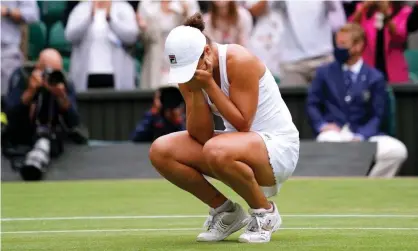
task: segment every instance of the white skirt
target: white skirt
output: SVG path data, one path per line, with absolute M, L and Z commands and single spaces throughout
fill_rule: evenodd
M 255 132 L 262 138 L 266 146 L 268 154 L 270 165 L 273 170 L 275 176 L 276 184 L 270 187 L 261 187 L 266 197 L 271 197 L 277 194 L 280 190 L 281 186 L 293 173 L 296 167 L 299 157 L 299 151 L 300 143 L 299 139 L 291 138 L 284 135 L 276 135 L 271 133 L 263 132 Z M 225 133 L 229 133 L 229 131 L 220 131 L 216 130 L 215 132 L 221 134 Z

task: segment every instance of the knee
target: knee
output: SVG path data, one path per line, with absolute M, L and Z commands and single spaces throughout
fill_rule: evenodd
M 399 143 L 394 148 L 392 154 L 393 158 L 395 158 L 402 162 L 406 160 L 408 155 L 407 149 L 405 145 L 401 142 L 397 142 Z
M 401 162 L 405 161 L 408 155 L 408 152 L 406 147 L 402 142 L 397 139 L 393 138 L 388 138 L 382 142 L 378 142 L 378 147 L 377 145 L 378 150 L 376 156 L 377 159 L 389 159 L 396 160 Z
M 203 154 L 206 162 L 211 172 L 216 178 L 220 180 L 224 180 L 233 177 L 240 177 L 244 180 L 254 180 L 254 174 L 251 168 L 246 168 L 241 165 L 234 163 L 237 160 L 234 155 L 229 148 L 223 145 L 218 142 L 209 140 L 204 146 L 203 149 Z
M 155 140 L 152 144 L 149 151 L 149 158 L 153 166 L 157 169 L 164 166 L 164 161 L 165 161 L 171 157 L 172 153 L 171 145 L 170 143 L 165 136 L 162 136 Z
M 227 150 L 222 144 L 219 144 L 214 141 L 209 140 L 204 146 L 203 149 L 203 153 L 206 163 L 209 165 L 213 172 L 218 173 L 218 172 L 226 169 L 225 166 L 227 166 L 233 159 L 232 157 Z

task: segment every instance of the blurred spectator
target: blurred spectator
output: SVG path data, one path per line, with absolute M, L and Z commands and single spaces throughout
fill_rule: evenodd
M 408 32 L 412 33 L 418 30 L 418 1 L 417 1 L 414 6 L 412 11 L 408 18 L 407 26 Z
M 3 133 L 7 127 L 8 122 L 7 118 L 6 109 L 6 102 L 4 98 L 1 98 L 1 108 L 0 106 L 1 112 L 0 118 L 1 126 L 1 135 L 3 135 Z
M 251 33 L 253 24 L 251 15 L 249 11 L 234 1 L 212 1 L 210 4 L 209 12 L 204 15 L 204 20 L 206 24 L 205 34 L 215 42 L 223 44 L 239 44 L 243 46 L 247 46 Z
M 39 59 L 35 66 L 20 67 L 14 71 L 9 84 L 9 91 L 6 97 L 8 124 L 2 134 L 2 153 L 11 159 L 13 167 L 17 168 L 25 180 L 39 180 L 50 161 L 50 156 L 55 157 L 63 153 L 63 136 L 64 130 L 78 143 L 85 143 L 87 138 L 77 131 L 79 123 L 79 115 L 77 110 L 75 92 L 72 84 L 67 81 L 65 75 L 62 71 L 62 57 L 55 49 L 47 49 L 41 52 Z M 20 151 L 16 149 L 24 149 Z
M 273 1 L 250 0 L 245 2 L 244 5 L 250 12 L 255 21 L 254 27 L 247 47 L 258 57 L 264 62 L 273 74 L 275 76 L 280 76 L 280 42 L 282 30 L 282 18 L 278 9 L 273 7 L 275 6 Z
M 135 12 L 129 3 L 122 1 L 94 1 L 84 2 L 78 3 L 71 13 L 65 31 L 66 39 L 72 43 L 73 47 L 71 55 L 70 77 L 74 82 L 77 91 L 82 91 L 92 88 L 113 88 L 117 90 L 131 90 L 136 87 L 135 82 L 136 71 L 134 58 L 130 55 L 129 48 L 136 44 L 139 31 L 135 17 Z
M 332 11 L 330 11 L 329 16 L 331 26 L 333 33 L 338 31 L 339 29 L 345 25 L 347 21 L 347 17 L 345 13 L 345 11 L 343 5 L 344 0 L 335 0 L 336 4 L 334 6 L 334 10 Z
M 355 11 L 357 3 L 362 1 L 343 0 L 342 0 L 343 8 L 347 19 L 348 18 L 355 12 Z
M 128 1 L 128 2 L 132 7 L 134 11 L 136 11 L 139 5 L 139 3 L 142 1 Z
M 185 130 L 184 107 L 183 97 L 177 87 L 163 87 L 156 91 L 155 94 L 152 108 L 147 112 L 139 123 L 131 136 L 131 140 L 135 142 L 151 142 L 159 137 L 173 132 Z
M 202 13 L 207 13 L 209 10 L 210 5 L 210 1 L 198 1 L 198 4 L 200 9 Z
M 138 24 L 141 30 L 141 40 L 144 46 L 144 53 L 141 71 L 140 87 L 143 89 L 156 89 L 167 84 L 167 79 L 169 71 L 169 62 L 164 55 L 164 48 L 165 40 L 170 31 L 177 26 L 181 25 L 186 18 L 199 11 L 199 6 L 196 0 L 181 1 L 177 0 L 163 1 L 145 0 L 140 2 L 137 12 Z
M 315 73 L 316 68 L 333 60 L 332 53 L 333 49 L 332 34 L 332 28 L 329 17 L 329 14 L 337 9 L 337 5 L 342 3 L 338 1 L 284 1 L 282 2 L 275 2 L 283 12 L 283 30 L 280 48 L 283 78 L 281 80 L 281 85 L 305 85 L 310 83 Z
M 64 16 L 62 22 L 63 20 L 64 28 L 67 24 L 69 16 L 74 8 L 76 7 L 79 2 L 80 1 L 67 1 L 66 7 L 64 12 Z
M 381 131 L 381 126 L 384 122 L 386 104 L 388 95 L 386 91 L 386 82 L 380 72 L 363 62 L 362 55 L 365 45 L 365 33 L 358 24 L 347 24 L 336 34 L 336 42 L 338 47 L 335 51 L 336 62 L 318 68 L 317 73 L 308 92 L 307 111 L 313 128 L 319 142 L 361 141 L 366 140 L 377 143 L 377 150 L 375 158 L 375 164 L 370 172 L 370 176 L 377 177 L 394 177 L 407 156 L 407 149 L 403 143 Z
M 18 0 L 16 1 L 2 1 L 1 4 L 1 95 L 7 93 L 8 83 L 10 77 L 14 70 L 23 64 L 24 59 L 20 48 L 22 36 L 21 27 L 22 24 L 29 24 L 39 20 L 39 10 L 36 1 L 32 0 Z
M 358 23 L 362 26 L 366 34 L 367 44 L 363 55 L 365 62 L 373 66 L 383 73 L 385 79 L 392 83 L 399 83 L 408 82 L 409 78 L 408 73 L 408 68 L 404 53 L 406 46 L 408 34 L 407 27 L 407 19 L 412 10 L 410 6 L 405 5 L 404 1 L 367 1 L 364 3 L 358 3 L 356 11 L 352 16 L 351 20 Z
M 67 1 L 65 10 L 63 20 L 62 19 L 64 26 L 66 26 L 70 14 L 74 8 L 80 1 Z M 135 11 L 136 10 L 140 1 L 127 1 L 132 7 Z

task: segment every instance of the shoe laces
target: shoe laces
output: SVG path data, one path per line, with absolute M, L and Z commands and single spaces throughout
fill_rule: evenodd
M 209 232 L 213 231 L 213 230 L 217 229 L 218 224 L 219 226 L 220 219 L 222 215 L 222 213 L 218 213 L 220 214 L 212 215 L 208 216 L 208 217 L 204 225 L 204 227 L 206 227 Z
M 209 230 L 212 226 L 214 221 L 213 218 L 215 218 L 211 215 L 209 215 L 204 223 L 203 227 L 208 229 Z
M 205 226 L 208 232 L 220 232 L 224 231 L 227 227 L 227 225 L 222 222 L 222 218 L 225 214 L 227 212 L 223 212 L 215 215 L 210 215 L 207 219 L 204 225 Z
M 251 220 L 247 227 L 247 232 L 258 232 L 261 228 L 262 225 L 264 221 L 264 214 L 260 213 L 252 213 L 251 216 Z

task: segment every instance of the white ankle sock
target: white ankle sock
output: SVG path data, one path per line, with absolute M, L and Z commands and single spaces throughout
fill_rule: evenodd
M 269 213 L 273 213 L 274 211 L 274 207 L 273 203 L 269 202 L 269 203 L 271 206 L 271 208 L 266 211 Z
M 260 213 L 273 213 L 274 211 L 274 207 L 273 203 L 270 202 L 268 203 L 272 206 L 271 207 L 270 209 L 259 208 L 261 209 L 252 209 L 253 212 Z

